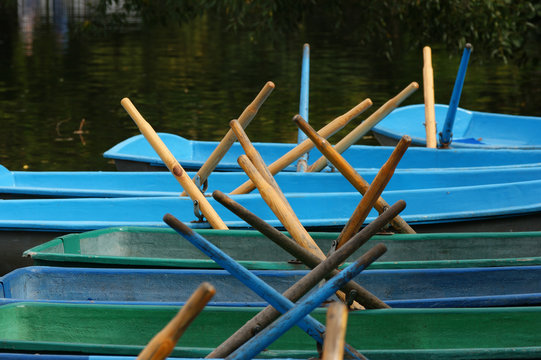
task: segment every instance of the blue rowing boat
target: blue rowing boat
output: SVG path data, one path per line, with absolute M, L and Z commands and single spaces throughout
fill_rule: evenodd
M 29 199 L 0 201 L 0 244 L 5 251 L 0 252 L 0 263 L 12 264 L 12 258 L 19 257 L 26 250 L 64 234 L 120 226 L 136 226 L 167 227 L 162 218 L 166 213 L 170 213 L 193 228 L 209 228 L 208 222 L 200 222 L 194 213 L 193 202 L 188 197 L 163 197 L 101 198 L 71 199 Z M 383 197 L 390 205 L 399 200 L 406 200 L 407 206 L 400 216 L 418 232 L 461 232 L 534 231 L 541 230 L 541 180 L 520 182 L 448 188 L 384 191 Z M 303 225 L 310 231 L 335 231 L 341 229 L 349 219 L 361 199 L 359 192 L 330 192 L 326 193 L 286 193 L 286 197 Z M 233 195 L 234 200 L 273 226 L 282 228 L 281 224 L 259 194 Z M 209 202 L 229 228 L 250 228 L 247 224 L 216 201 L 210 197 Z M 372 211 L 366 221 L 372 221 L 377 213 Z
M 192 200 L 185 197 L 135 197 L 129 198 L 49 199 L 8 200 L 0 201 L 0 229 L 5 230 L 57 231 L 78 232 L 113 226 L 150 226 L 165 227 L 162 218 L 165 213 L 171 213 L 194 228 L 209 228 L 208 223 L 196 221 Z M 391 204 L 401 199 L 407 201 L 407 207 L 401 215 L 411 226 L 434 225 L 441 229 L 452 228 L 456 231 L 462 231 L 464 223 L 473 223 L 478 231 L 487 231 L 483 223 L 499 219 L 504 223 L 516 217 L 538 214 L 541 210 L 541 180 L 521 182 L 460 187 L 388 191 L 383 192 L 384 199 Z M 332 193 L 288 193 L 286 197 L 302 223 L 308 228 L 335 229 L 344 226 L 362 197 L 358 192 L 334 192 Z M 259 194 L 233 195 L 233 199 L 273 226 L 282 226 Z M 248 228 L 248 225 L 211 198 L 208 200 L 229 228 Z M 496 227 L 492 224 L 488 227 L 494 231 L 518 231 L 521 229 L 505 225 Z M 540 230 L 538 224 L 530 223 L 525 230 Z M 376 214 L 374 210 L 367 220 L 371 221 Z
M 123 269 L 44 267 L 33 266 L 17 269 L 0 278 L 0 304 L 15 302 L 43 302 L 146 305 L 183 305 L 202 282 L 210 282 L 216 289 L 216 294 L 208 304 L 212 306 L 264 306 L 268 304 L 248 289 L 226 270 L 163 269 Z M 355 278 L 357 282 L 392 307 L 409 308 L 512 306 L 541 305 L 541 266 L 433 269 L 366 270 Z M 308 270 L 264 270 L 252 272 L 257 276 L 278 291 L 282 293 L 307 274 Z
M 477 149 L 455 149 L 443 152 L 434 149 L 418 148 L 410 148 L 406 152 L 396 169 L 420 169 L 451 168 L 463 170 L 475 167 L 520 166 L 530 166 L 541 163 L 541 151 L 529 150 L 508 150 L 504 151 L 494 150 L 490 151 Z M 104 157 L 114 160 L 118 170 L 133 171 L 166 170 L 165 166 L 148 142 L 142 135 L 137 135 L 123 141 L 104 153 Z M 163 133 L 157 133 L 181 165 L 187 170 L 195 170 L 202 166 L 217 145 L 217 142 L 189 140 L 173 134 Z M 394 148 L 390 147 L 359 145 L 353 145 L 343 153 L 344 158 L 355 168 L 362 172 L 368 169 L 379 169 L 389 157 Z M 297 144 L 283 143 L 253 143 L 268 166 L 270 164 L 295 147 Z M 230 149 L 216 168 L 217 171 L 242 171 L 236 159 L 245 152 L 237 141 Z M 310 164 L 318 159 L 322 154 L 316 149 L 312 149 L 309 154 Z M 284 171 L 295 171 L 295 166 L 289 166 Z
M 452 142 L 450 146 L 455 149 L 464 148 L 487 149 L 541 149 L 541 142 L 538 135 L 541 130 L 541 117 L 499 114 L 473 111 L 457 108 L 454 122 Z M 403 135 L 409 135 L 412 139 L 412 146 L 426 146 L 426 133 L 424 124 L 425 112 L 423 103 L 397 108 L 371 130 L 380 144 L 385 145 L 396 145 Z M 449 105 L 436 104 L 435 109 L 437 132 L 442 132 Z
M 182 188 L 173 176 L 166 172 L 96 172 L 90 171 L 68 172 L 46 172 L 10 171 L 0 165 L 0 197 L 4 199 L 29 198 L 140 197 L 167 196 L 177 196 L 182 192 Z M 541 166 L 524 167 L 477 168 L 466 171 L 457 171 L 450 169 L 442 169 L 437 171 L 423 170 L 397 170 L 386 188 L 390 190 L 406 190 L 481 185 L 526 181 L 541 179 Z M 309 193 L 354 192 L 354 187 L 339 173 L 280 172 L 274 177 L 284 193 Z M 208 180 L 208 192 L 219 190 L 228 194 L 249 179 L 243 172 L 216 172 L 211 174 Z M 377 172 L 372 170 L 361 173 L 364 179 L 371 183 Z M 188 174 L 193 178 L 194 173 Z

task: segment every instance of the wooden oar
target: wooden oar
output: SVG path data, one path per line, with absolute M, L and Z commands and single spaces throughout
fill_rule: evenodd
M 236 350 L 225 359 L 231 360 L 252 359 L 271 344 L 299 321 L 316 308 L 346 282 L 350 280 L 361 272 L 376 259 L 386 252 L 386 246 L 382 243 L 378 243 L 364 255 L 346 268 L 311 294 L 302 299 L 292 308 L 286 313 L 266 328 L 252 338 Z
M 321 260 L 255 215 L 245 208 L 228 197 L 217 189 L 213 194 L 214 198 L 230 210 L 291 254 L 302 261 L 308 266 L 315 269 L 308 274 L 314 277 L 312 283 L 308 282 L 308 275 L 285 291 L 283 295 L 294 302 L 301 298 L 310 289 L 321 280 L 318 273 L 327 273 L 323 266 L 319 267 Z M 399 201 L 355 235 L 354 238 L 324 261 L 328 267 L 333 269 L 329 275 L 333 276 L 339 273 L 336 267 L 342 263 L 355 251 L 405 207 L 405 201 Z M 281 314 L 271 306 L 267 306 L 264 310 L 256 315 L 207 356 L 207 358 L 221 358 L 226 356 L 262 329 L 274 321 Z M 386 304 L 353 281 L 350 281 L 342 288 L 353 296 L 360 302 L 372 309 L 381 308 L 389 308 Z
M 217 190 L 213 192 L 213 197 L 236 215 L 288 252 L 307 266 L 313 268 L 320 264 L 322 260 L 318 257 L 304 248 L 251 212 L 221 192 Z M 399 201 L 380 215 L 348 241 L 344 246 L 332 253 L 329 257 L 340 256 L 341 260 L 345 261 L 350 254 L 358 249 L 364 244 L 393 218 L 405 208 L 405 201 Z M 388 308 L 386 304 L 361 286 L 354 282 L 350 282 L 343 288 L 346 293 L 356 292 L 355 299 L 369 309 Z M 331 275 L 334 276 L 336 273 L 332 271 Z M 336 252 L 341 253 L 336 256 Z
M 372 105 L 371 99 L 365 99 L 365 100 L 343 115 L 335 119 L 321 129 L 318 133 L 321 136 L 325 138 L 329 137 L 344 127 L 352 120 Z M 315 146 L 309 139 L 307 139 L 274 162 L 269 167 L 270 172 L 274 175 L 289 165 L 301 156 L 302 154 L 307 152 Z M 255 186 L 251 180 L 248 180 L 230 193 L 231 195 L 248 193 L 254 190 Z
M 423 58 L 424 62 L 423 71 L 423 84 L 425 108 L 425 118 L 426 140 L 426 146 L 429 148 L 437 148 L 436 132 L 435 111 L 434 86 L 433 73 L 431 52 L 431 48 L 426 45 L 423 49 Z
M 256 168 L 247 156 L 241 155 L 238 160 L 239 163 L 249 177 L 256 185 L 262 197 L 276 216 L 288 231 L 296 242 L 313 253 L 321 259 L 325 258 L 324 254 L 301 223 L 284 195 L 276 182 L 266 167 L 258 152 L 253 148 L 255 152 L 254 157 L 259 166 L 263 168 L 261 172 Z M 346 301 L 346 297 L 341 291 L 336 294 L 342 301 Z M 361 309 L 361 307 L 357 302 L 352 305 L 357 309 Z
M 347 325 L 348 315 L 347 307 L 343 303 L 337 302 L 333 302 L 328 307 L 326 319 L 326 325 L 327 329 L 324 340 L 323 349 L 322 360 L 343 360 L 343 350 Z
M 338 153 L 342 153 L 359 140 L 398 106 L 408 97 L 419 88 L 418 82 L 412 82 L 398 94 L 389 100 L 366 119 L 335 145 L 334 148 Z M 327 166 L 327 160 L 325 156 L 321 156 L 317 161 L 310 165 L 307 171 L 310 172 L 318 172 Z
M 170 355 L 180 338 L 187 328 L 203 309 L 216 292 L 215 288 L 210 283 L 203 282 L 190 297 L 177 314 L 161 331 L 156 334 L 138 356 L 136 360 L 162 360 L 166 358 Z
M 467 43 L 464 48 L 462 57 L 449 104 L 443 129 L 439 134 L 440 142 L 440 147 L 447 148 L 451 142 L 452 138 L 452 130 L 463 86 L 466 74 L 469 59 L 472 47 L 471 44 Z
M 294 304 L 254 274 L 240 265 L 216 246 L 197 233 L 170 214 L 166 214 L 163 219 L 170 226 L 187 240 L 234 276 L 240 281 L 260 296 L 276 309 L 282 313 L 286 312 L 294 306 Z M 325 331 L 325 327 L 311 316 L 308 315 L 303 318 L 298 320 L 297 325 L 320 344 L 323 342 L 322 335 Z M 352 347 L 346 344 L 346 352 L 350 355 L 360 359 L 360 354 Z M 367 266 L 370 264 L 366 263 L 359 266 Z
M 327 158 L 362 195 L 364 195 L 368 189 L 369 185 L 365 179 L 361 177 L 351 165 L 337 152 L 333 148 L 326 140 L 322 138 L 297 114 L 293 119 L 293 120 L 307 135 L 315 144 L 322 154 L 324 154 Z M 394 228 L 401 232 L 408 233 L 416 233 L 399 215 L 390 222 Z M 381 197 L 379 197 L 374 207 L 380 213 L 390 206 Z
M 390 157 L 380 169 L 352 215 L 342 230 L 336 242 L 336 248 L 340 248 L 347 241 L 361 228 L 368 215 L 380 197 L 386 186 L 392 177 L 397 166 L 405 152 L 411 143 L 411 137 L 404 135 L 393 151 Z
M 216 167 L 223 157 L 231 147 L 235 141 L 235 137 L 231 130 L 229 130 L 209 157 L 194 176 L 193 180 L 200 188 L 204 185 L 208 177 Z M 275 87 L 274 83 L 269 81 L 265 85 L 253 101 L 245 109 L 239 117 L 238 120 L 243 128 L 246 128 L 255 116 L 262 104 L 263 104 Z M 186 195 L 183 191 L 182 196 Z
M 304 44 L 303 49 L 303 53 L 301 75 L 300 101 L 299 106 L 299 114 L 309 122 L 308 114 L 309 115 L 308 109 L 309 107 L 309 78 L 310 56 L 310 49 L 309 44 Z M 300 157 L 297 162 L 297 172 L 305 172 L 307 168 L 308 159 L 309 153 L 307 152 Z M 300 144 L 307 139 L 303 132 L 299 130 L 298 135 L 297 143 Z
M 256 185 L 263 199 L 298 244 L 309 250 L 323 260 L 325 255 L 302 225 L 295 213 L 288 204 L 282 199 L 286 198 L 272 185 L 268 183 L 246 155 L 241 155 L 238 160 L 239 165 L 241 166 L 248 176 Z
M 246 155 L 257 170 L 269 184 L 275 188 L 285 204 L 289 206 L 289 204 L 280 189 L 276 181 L 273 176 L 270 172 L 259 152 L 257 150 L 253 145 L 250 140 L 246 133 L 237 120 L 230 120 L 230 126 L 239 142 L 243 148 Z
M 128 98 L 125 98 L 120 101 L 122 105 L 134 121 L 142 133 L 183 188 L 189 195 L 192 200 L 197 202 L 203 214 L 214 229 L 229 229 L 212 207 L 208 201 L 184 170 L 148 122 L 143 117 Z

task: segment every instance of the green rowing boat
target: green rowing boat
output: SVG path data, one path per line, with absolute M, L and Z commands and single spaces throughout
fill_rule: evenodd
M 165 229 L 138 227 L 118 227 L 61 236 L 24 252 L 24 256 L 31 257 L 35 265 L 85 267 L 142 267 L 165 268 L 218 268 L 215 263 L 171 229 Z M 541 265 L 541 232 L 507 232 L 505 233 L 453 233 L 376 235 L 351 258 L 357 258 L 366 249 L 379 242 L 384 242 L 389 251 L 369 267 L 372 269 L 411 268 L 444 268 L 502 266 Z M 249 230 L 196 230 L 248 269 L 304 269 L 305 267 L 276 245 L 257 231 Z M 329 249 L 332 241 L 337 238 L 338 233 L 310 233 L 324 252 Z
M 541 358 L 541 349 L 539 338 L 541 331 L 541 307 L 510 307 L 506 308 L 452 309 L 391 309 L 350 312 L 348 320 L 347 341 L 371 359 L 498 359 Z M 0 351 L 106 354 L 113 355 L 137 355 L 145 344 L 177 313 L 178 307 L 161 306 L 95 305 L 36 303 L 7 304 L 0 307 Z M 171 356 L 192 357 L 201 357 L 207 354 L 258 312 L 258 308 L 239 308 L 214 307 L 205 309 L 187 329 Z M 315 341 L 295 326 L 258 357 L 283 357 L 306 358 L 317 355 Z M 311 314 L 321 322 L 325 323 L 325 309 L 318 309 Z

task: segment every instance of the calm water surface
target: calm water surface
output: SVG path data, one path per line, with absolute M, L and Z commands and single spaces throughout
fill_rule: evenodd
M 175 133 L 191 139 L 218 140 L 228 131 L 228 122 L 239 115 L 267 81 L 274 81 L 276 88 L 246 132 L 253 141 L 296 142 L 297 133 L 291 118 L 298 112 L 302 47 L 305 42 L 311 45 L 310 98 L 309 121 L 316 129 L 368 97 L 374 102 L 373 107 L 355 121 L 352 127 L 413 81 L 422 82 L 422 49 L 412 49 L 390 62 L 375 51 L 308 27 L 298 34 L 285 37 L 278 43 L 253 42 L 243 33 L 227 33 L 215 19 L 202 18 L 180 27 L 142 30 L 135 28 L 120 35 L 82 38 L 69 33 L 69 21 L 82 21 L 58 0 L 48 13 L 38 2 L 27 1 L 18 10 L 18 25 L 3 31 L 0 48 L 0 163 L 11 170 L 114 170 L 114 165 L 102 157 L 102 153 L 126 138 L 138 134 L 138 130 L 119 103 L 123 97 L 129 97 L 155 130 Z M 541 68 L 479 61 L 473 51 L 460 106 L 472 110 L 541 116 Z M 437 43 L 432 45 L 436 103 L 448 103 L 460 59 L 447 53 Z M 406 101 L 403 105 L 423 102 L 421 89 Z M 369 135 L 362 143 L 375 143 Z M 79 8 L 76 15 L 84 17 L 84 10 Z M 82 134 L 77 133 L 83 119 Z

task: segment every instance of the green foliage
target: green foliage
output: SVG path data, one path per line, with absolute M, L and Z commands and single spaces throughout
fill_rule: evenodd
M 221 0 L 124 0 L 120 6 L 118 0 L 100 0 L 91 23 L 95 27 L 107 30 L 119 30 L 133 18 L 138 18 L 146 26 L 182 24 L 204 14 L 211 14 L 227 31 L 240 32 L 254 42 L 270 39 L 278 41 L 284 37 L 301 32 L 308 26 L 319 31 L 335 32 L 337 36 L 346 37 L 357 43 L 372 46 L 391 60 L 402 52 L 413 47 L 419 48 L 434 42 L 446 44 L 451 54 L 460 54 L 466 42 L 472 43 L 479 52 L 506 62 L 511 59 L 539 61 L 538 46 L 541 36 L 541 3 L 529 1 L 499 0 L 395 0 L 391 1 L 321 0 Z M 122 11 L 108 11 L 115 5 Z

